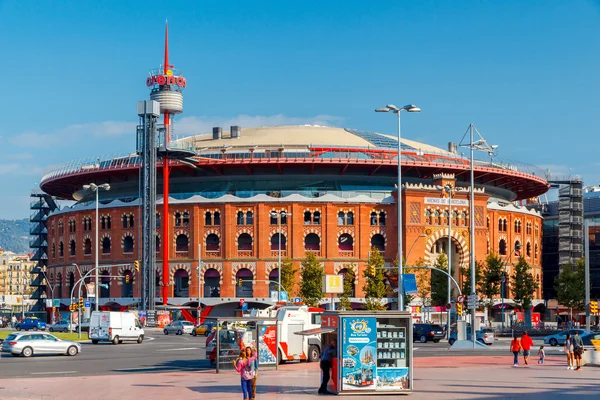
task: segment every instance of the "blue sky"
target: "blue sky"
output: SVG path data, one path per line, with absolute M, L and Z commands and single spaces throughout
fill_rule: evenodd
M 581 174 L 588 185 L 600 183 L 598 155 L 600 118 L 600 1 L 592 1 L 316 1 L 101 1 L 48 2 L 0 0 L 0 34 L 4 67 L 0 107 L 4 119 L 0 127 L 1 158 L 0 163 L 0 218 L 28 217 L 28 195 L 49 167 L 69 160 L 132 152 L 135 146 L 136 102 L 149 96 L 144 82 L 149 69 L 157 67 L 162 60 L 165 18 L 169 20 L 171 62 L 184 71 L 188 81 L 184 112 L 176 128 L 181 135 L 207 131 L 211 126 L 239 122 L 244 126 L 295 123 L 318 123 L 392 133 L 396 132 L 393 118 L 372 112 L 374 108 L 388 103 L 420 105 L 424 112 L 403 117 L 403 136 L 445 148 L 448 141 L 459 141 L 470 123 L 474 123 L 488 142 L 498 144 L 500 157 L 538 165 L 560 174 Z

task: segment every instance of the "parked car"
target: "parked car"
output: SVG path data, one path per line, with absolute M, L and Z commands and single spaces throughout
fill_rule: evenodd
M 52 335 L 47 333 L 17 333 L 10 334 L 2 344 L 1 351 L 4 353 L 10 353 L 15 356 L 21 355 L 25 357 L 29 357 L 33 355 L 46 355 L 50 354 L 76 356 L 81 350 L 81 345 L 75 342 L 59 339 Z
M 437 343 L 444 338 L 444 333 L 443 329 L 440 325 L 434 324 L 413 324 L 413 341 L 418 341 L 422 343 L 425 343 L 429 341 L 434 341 L 432 342 Z
M 65 332 L 75 331 L 75 324 L 73 324 L 66 320 L 62 320 L 52 325 L 48 328 L 50 332 Z
M 210 334 L 211 330 L 215 328 L 215 324 L 210 322 L 207 322 L 202 324 L 195 327 L 194 328 L 191 333 L 192 336 L 202 335 L 207 336 Z
M 190 334 L 192 333 L 194 326 L 191 322 L 185 321 L 175 321 L 165 326 L 163 331 L 166 336 L 170 333 L 174 333 L 178 335 L 181 335 L 185 333 Z
M 487 328 L 482 328 L 476 332 L 476 341 L 480 342 L 489 346 L 493 344 L 495 340 L 493 329 Z M 453 331 L 450 335 L 448 342 L 452 346 L 457 339 L 457 332 Z M 472 336 L 470 327 L 467 327 L 467 340 L 472 340 Z
M 90 319 L 84 319 L 82 323 L 80 324 L 81 326 L 81 332 L 89 332 L 90 324 Z M 79 332 L 79 324 L 75 326 L 75 331 Z
M 585 331 L 584 329 L 569 329 L 571 330 L 566 330 L 552 335 L 546 336 L 544 339 L 544 344 L 548 344 L 552 346 L 564 345 L 566 338 L 567 333 L 571 334 L 571 336 L 574 336 L 575 332 L 579 332 L 579 336 L 586 332 Z
M 600 349 L 600 347 L 597 347 L 600 343 L 600 333 L 598 332 L 593 331 L 588 334 L 584 334 L 580 335 L 583 342 L 584 346 L 596 347 L 597 349 Z
M 34 318 L 26 318 L 22 321 L 16 323 L 15 328 L 17 331 L 26 330 L 24 331 L 35 330 L 33 331 L 41 330 L 45 330 L 46 328 L 46 323 L 38 319 Z

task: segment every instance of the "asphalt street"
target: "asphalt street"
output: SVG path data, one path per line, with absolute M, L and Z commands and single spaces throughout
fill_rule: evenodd
M 205 346 L 206 340 L 205 336 L 193 337 L 189 335 L 165 335 L 157 330 L 147 331 L 145 341 L 141 344 L 127 342 L 116 346 L 109 343 L 94 345 L 88 342 L 82 343 L 82 352 L 75 357 L 59 356 L 15 357 L 4 353 L 0 358 L 0 377 L 5 378 L 68 376 L 81 376 L 168 372 L 186 371 L 188 372 L 211 369 L 209 362 L 205 360 Z M 414 343 L 414 358 L 435 357 L 457 357 L 483 355 L 505 355 L 509 353 L 509 338 L 499 338 L 493 345 L 481 350 L 470 350 L 450 351 L 448 343 L 443 341 L 436 343 Z M 546 346 L 546 355 L 562 355 L 562 348 Z M 303 363 L 287 363 L 286 368 L 305 368 Z M 535 340 L 536 346 L 542 344 L 542 340 Z M 536 356 L 537 346 L 531 355 Z

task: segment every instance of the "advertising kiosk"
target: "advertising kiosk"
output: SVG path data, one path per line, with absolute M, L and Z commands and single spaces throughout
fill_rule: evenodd
M 322 334 L 322 342 L 326 347 L 333 339 L 337 339 L 337 356 L 332 363 L 332 378 L 329 384 L 329 391 L 338 394 L 396 394 L 413 392 L 412 321 L 410 312 L 386 311 L 326 311 L 322 316 L 321 330 Z

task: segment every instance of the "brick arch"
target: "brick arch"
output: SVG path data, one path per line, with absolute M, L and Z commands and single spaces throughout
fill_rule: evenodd
M 386 232 L 381 230 L 380 230 L 375 229 L 371 230 L 369 238 L 369 246 L 374 235 L 379 234 L 383 236 L 384 238 L 384 243 L 387 249 L 387 244 L 388 240 Z
M 319 226 L 314 226 L 316 227 L 305 227 L 304 229 L 303 236 L 305 237 L 310 233 L 314 233 L 320 236 L 321 236 L 321 230 Z
M 218 271 L 219 273 L 219 283 L 223 285 L 223 280 L 224 272 L 222 263 L 203 263 L 203 265 L 200 271 L 200 280 L 201 284 L 205 284 L 204 277 L 206 272 L 210 269 L 214 269 Z
M 254 243 L 254 239 L 253 230 L 251 229 L 245 228 L 241 228 L 236 231 L 236 237 L 235 235 L 236 242 L 241 234 L 245 233 L 249 234 L 252 239 L 253 244 Z
M 206 241 L 207 237 L 211 234 L 215 234 L 220 240 L 221 238 L 221 234 L 220 229 L 212 228 L 210 228 L 206 230 L 203 237 L 204 241 Z
M 278 262 L 267 262 L 265 265 L 265 277 L 268 281 L 268 278 L 271 272 L 279 267 Z
M 463 266 L 467 264 L 469 256 L 468 251 L 469 246 L 464 237 L 456 230 L 452 230 L 452 234 L 451 237 L 453 242 L 457 247 L 459 255 L 459 266 Z M 431 249 L 434 244 L 440 239 L 448 237 L 448 228 L 444 228 L 439 230 L 432 235 L 427 238 L 425 251 L 425 255 L 424 257 L 426 264 L 430 264 L 432 260 L 432 256 Z
M 121 246 L 121 249 L 124 249 L 124 241 L 126 237 L 131 237 L 134 241 L 134 247 L 135 245 L 135 237 L 133 232 L 127 231 L 122 233 L 120 242 Z
M 257 279 L 257 272 L 256 263 L 254 262 L 234 262 L 236 263 L 232 263 L 232 284 L 236 284 L 236 276 L 238 271 L 244 268 L 248 269 L 252 272 L 253 276 L 253 281 Z
M 334 265 L 334 272 L 335 274 L 339 274 L 342 269 L 346 269 L 349 267 L 353 270 L 355 279 L 353 283 L 357 283 L 358 279 L 358 266 L 354 263 L 349 264 L 347 263 L 340 263 L 336 262 Z
M 341 228 L 343 229 L 339 229 L 337 233 L 336 239 L 339 240 L 340 236 L 344 234 L 347 234 L 351 236 L 354 242 L 356 241 L 354 230 L 355 229 Z
M 271 226 L 269 232 L 269 239 L 274 235 L 279 233 L 279 229 L 278 226 Z M 282 225 L 281 228 L 281 233 L 287 240 L 287 227 L 284 225 Z
M 319 238 L 319 243 L 322 243 L 322 238 L 320 230 L 314 230 L 310 229 L 305 231 L 303 235 L 303 244 L 304 246 L 304 242 L 307 236 L 312 233 L 316 234 Z
M 102 240 L 105 238 L 109 238 L 111 241 L 111 245 L 112 243 L 112 238 L 110 233 L 106 232 L 107 233 L 103 233 L 100 237 L 100 243 L 102 243 Z
M 188 279 L 191 280 L 192 278 L 192 271 L 190 266 L 186 264 L 174 264 L 176 265 L 171 265 L 169 269 L 169 283 L 170 285 L 174 285 L 174 275 L 176 271 L 180 269 L 185 270 L 188 274 Z
M 123 277 L 124 276 L 126 271 L 130 271 L 132 274 L 133 279 L 134 277 L 134 283 L 139 274 L 137 273 L 136 272 L 132 264 L 131 265 L 127 265 L 119 266 L 118 269 L 118 277 L 113 278 L 121 283 L 121 277 Z
M 75 266 L 71 265 L 67 265 L 69 266 L 66 266 L 66 275 L 69 275 L 71 273 L 75 273 L 76 271 L 76 270 Z
M 173 233 L 173 244 L 176 244 L 176 240 L 178 236 L 183 234 L 184 235 L 188 238 L 188 243 L 191 244 L 191 241 L 189 231 L 181 229 L 178 230 Z

